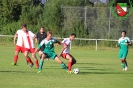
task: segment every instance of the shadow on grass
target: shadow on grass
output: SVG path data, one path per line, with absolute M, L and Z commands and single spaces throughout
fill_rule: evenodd
M 17 72 L 22 73 L 27 73 L 24 71 L 0 71 L 1 72 L 6 73 L 10 72 L 15 73 L 19 73 Z
M 84 64 L 91 65 L 107 65 L 105 64 L 94 63 L 75 63 L 77 64 L 81 64 L 86 65 Z
M 115 72 L 111 71 L 113 72 L 80 72 L 79 74 L 83 75 L 94 74 L 132 74 L 132 73 L 120 72 Z

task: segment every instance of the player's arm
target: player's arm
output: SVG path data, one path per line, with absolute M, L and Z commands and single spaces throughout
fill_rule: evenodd
M 34 39 L 36 40 L 36 35 L 34 35 L 33 38 Z
M 14 44 L 16 44 L 17 34 L 14 35 L 14 41 L 13 39 Z
M 62 48 L 59 54 L 60 57 L 63 52 L 68 46 L 67 44 L 62 44 Z
M 61 42 L 56 40 L 55 45 L 54 43 L 55 47 L 57 45 L 61 45 L 62 43 Z
M 32 37 L 33 40 L 34 38 L 35 40 L 36 36 L 33 32 L 29 31 L 29 32 Z
M 132 46 L 132 42 L 130 41 L 128 44 L 128 46 Z
M 127 42 L 126 45 L 128 46 L 132 46 L 132 43 L 131 42 Z
M 35 42 L 36 43 L 37 43 L 36 36 L 35 34 L 33 37 L 33 39 Z
M 120 46 L 119 42 L 117 45 L 116 43 L 116 47 L 119 47 Z
M 35 40 L 36 43 L 38 43 L 38 35 L 37 33 Z
M 45 41 L 43 39 L 40 44 L 38 46 L 34 53 L 34 56 L 36 54 L 45 43 Z
M 119 47 L 120 45 L 120 40 L 119 38 L 117 45 L 116 43 L 116 47 Z
M 126 44 L 128 46 L 132 46 L 132 43 L 129 38 Z
M 61 45 L 61 42 L 53 38 L 52 39 L 54 43 L 54 46 L 59 45 Z
M 36 54 L 40 49 L 41 48 L 36 48 L 34 54 L 33 53 L 34 57 Z

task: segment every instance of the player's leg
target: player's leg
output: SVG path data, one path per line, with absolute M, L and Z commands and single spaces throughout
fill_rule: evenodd
M 40 49 L 38 53 L 39 53 L 39 56 L 41 60 L 41 58 L 43 53 Z
M 70 54 L 66 54 L 66 58 L 68 61 L 68 71 L 71 71 L 72 65 L 74 65 L 76 62 L 75 58 L 71 55 Z
M 123 70 L 125 70 L 125 65 L 124 58 L 122 58 L 121 61 L 122 65 L 121 63 Z
M 125 69 L 125 64 L 123 55 L 123 51 L 121 49 L 119 52 L 119 58 L 121 61 L 121 65 L 123 69 L 124 71 Z
M 125 66 L 125 72 L 128 68 L 128 65 L 126 59 L 128 52 L 129 51 L 125 51 L 123 54 Z
M 17 63 L 19 51 L 15 51 L 14 58 L 14 63 L 11 64 L 13 65 L 17 65 Z
M 14 59 L 14 63 L 12 63 L 12 65 L 16 65 L 17 64 L 18 56 L 18 55 L 20 51 L 20 47 L 16 45 L 15 50 Z
M 126 65 L 127 68 L 128 66 L 128 64 L 126 59 L 124 59 L 124 61 Z
M 29 51 L 27 49 L 24 53 L 25 57 L 26 58 L 28 63 L 30 63 L 30 67 L 32 68 L 34 64 L 33 63 L 28 55 L 29 53 Z
M 125 72 L 128 68 L 128 65 L 126 59 L 124 59 L 125 65 Z
M 43 55 L 44 47 L 45 46 L 42 46 L 39 51 L 39 53 L 38 51 L 39 55 L 39 56 L 41 60 L 42 53 Z
M 36 73 L 38 73 L 42 72 L 42 68 L 44 63 L 44 59 L 46 58 L 46 54 L 43 53 L 39 64 L 39 71 Z
M 26 56 L 25 58 L 25 53 L 23 53 L 25 59 L 27 63 L 27 65 L 30 63 L 28 62 Z
M 32 58 L 34 58 L 35 64 L 36 62 L 36 67 L 39 68 L 39 65 L 38 60 L 36 56 L 37 55 L 33 55 L 35 53 L 32 53 Z
M 72 67 L 75 63 L 76 65 L 76 61 L 77 62 L 75 58 L 70 54 L 70 55 L 72 58 Z
M 39 51 L 39 56 L 41 60 L 42 53 L 43 55 L 44 47 L 45 46 L 42 46 Z M 45 58 L 48 60 L 49 60 L 49 58 Z
M 22 52 L 27 63 L 27 66 L 29 62 L 28 62 L 26 57 L 25 56 L 25 52 L 24 54 L 25 50 L 22 46 L 21 49 L 21 54 Z
M 34 56 L 35 49 L 30 49 L 30 51 L 32 54 L 32 59 L 33 57 L 36 64 L 36 67 L 39 68 L 39 65 L 38 60 L 36 56 L 35 54 Z
M 68 69 L 66 65 L 61 61 L 59 57 L 57 57 L 57 54 L 54 58 L 54 60 L 58 62 L 60 65 L 61 63 L 61 67 L 67 71 L 68 71 Z

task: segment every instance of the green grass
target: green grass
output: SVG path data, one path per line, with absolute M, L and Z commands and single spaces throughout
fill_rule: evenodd
M 30 70 L 29 65 L 26 65 L 26 62 L 23 55 L 20 53 L 19 57 L 18 64 L 17 66 L 12 66 L 11 63 L 13 62 L 14 50 L 14 46 L 12 45 L 0 45 L 0 88 L 133 88 L 133 82 L 132 84 L 133 78 L 133 58 L 132 51 L 129 52 L 127 59 L 129 66 L 129 67 L 128 71 L 122 71 L 121 64 L 117 57 L 118 57 L 118 49 L 104 49 L 96 51 L 92 50 L 89 50 L 89 48 L 81 47 L 73 47 L 71 51 L 71 54 L 76 58 L 77 62 L 78 63 L 73 66 L 73 68 L 78 68 L 80 69 L 80 73 L 76 75 L 77 74 L 68 74 L 65 70 L 61 68 L 59 64 L 53 60 L 47 61 L 46 59 L 43 68 L 43 72 L 39 74 L 35 73 L 38 71 L 35 66 L 31 69 Z M 56 47 L 56 52 L 59 53 L 60 47 Z M 67 65 L 67 61 L 62 58 L 60 59 L 63 60 Z

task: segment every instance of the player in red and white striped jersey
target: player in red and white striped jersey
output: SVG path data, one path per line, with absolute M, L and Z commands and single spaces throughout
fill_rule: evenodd
M 65 38 L 62 42 L 63 47 L 62 48 L 60 53 L 59 56 L 61 56 L 67 60 L 68 60 L 68 72 L 71 73 L 72 71 L 71 72 L 72 64 L 73 66 L 76 62 L 75 58 L 70 54 L 70 46 L 72 39 L 73 41 L 76 36 L 76 34 L 72 33 L 69 38 Z
M 33 54 L 35 50 L 34 41 L 35 37 L 36 38 L 35 34 L 28 30 L 27 29 L 27 25 L 25 24 L 23 24 L 23 28 L 22 28 L 24 32 L 22 34 L 24 45 L 25 49 L 24 47 L 25 55 L 25 56 L 30 64 L 30 67 L 34 66 L 33 65 L 33 63 L 28 55 L 30 51 L 31 54 L 32 52 L 32 58 L 34 58 L 36 65 L 37 69 L 39 67 L 38 60 L 36 56 L 34 55 Z
M 17 31 L 14 37 L 14 44 L 16 45 L 15 49 L 14 62 L 14 63 L 11 64 L 13 65 L 17 65 L 18 56 L 19 52 L 24 53 L 24 49 L 22 39 L 22 34 L 23 30 L 21 29 Z M 16 41 L 17 38 L 17 43 Z

